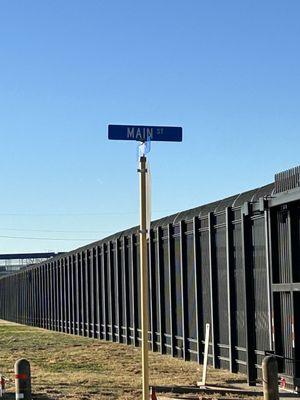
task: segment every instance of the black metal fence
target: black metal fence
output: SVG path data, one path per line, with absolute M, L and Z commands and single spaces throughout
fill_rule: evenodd
M 249 383 L 254 383 L 260 375 L 260 366 L 266 351 L 276 351 L 273 305 L 270 242 L 271 217 L 265 200 L 272 192 L 274 184 L 267 186 L 153 222 L 148 246 L 149 266 L 149 345 L 152 350 L 189 360 L 202 362 L 204 346 L 205 324 L 211 322 L 211 339 L 209 349 L 209 363 L 215 367 L 247 373 Z M 0 318 L 43 328 L 139 346 L 141 339 L 140 322 L 140 292 L 139 239 L 137 227 L 128 230 L 74 251 L 56 257 L 20 273 L 0 279 Z M 294 382 L 295 370 L 285 372 Z

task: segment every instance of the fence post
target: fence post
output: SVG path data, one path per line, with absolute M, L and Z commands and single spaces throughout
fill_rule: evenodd
M 278 367 L 276 358 L 273 356 L 268 356 L 263 359 L 262 365 L 263 387 L 264 396 L 264 400 L 278 400 L 279 398 L 278 385 Z
M 15 364 L 15 378 L 16 400 L 19 399 L 30 400 L 32 399 L 31 392 L 31 382 L 30 363 L 25 359 L 19 359 Z

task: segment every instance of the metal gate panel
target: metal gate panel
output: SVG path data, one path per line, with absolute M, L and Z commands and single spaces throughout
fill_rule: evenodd
M 128 332 L 128 344 L 134 344 L 134 334 L 133 330 L 134 322 L 134 298 L 132 282 L 133 280 L 132 255 L 132 236 L 127 236 L 126 239 L 125 265 L 126 281 L 128 284 L 128 290 L 127 297 L 128 295 L 127 303 L 127 307 L 128 313 L 127 318 L 128 328 L 127 326 Z
M 201 328 L 203 333 L 201 335 L 202 339 L 202 345 L 204 345 L 205 331 L 205 325 L 212 322 L 211 315 L 211 301 L 210 278 L 210 262 L 209 241 L 208 218 L 201 218 L 199 222 L 199 266 L 197 267 L 201 269 L 201 289 L 200 293 L 202 308 L 203 309 L 199 311 L 202 315 L 202 320 L 203 324 Z M 208 360 L 209 364 L 213 364 L 213 356 L 212 343 L 210 340 L 209 349 L 209 355 Z
M 163 289 L 164 296 L 161 300 L 162 306 L 162 319 L 161 340 L 163 353 L 171 354 L 171 348 L 172 350 L 171 341 L 171 332 L 172 328 L 171 319 L 171 307 L 170 300 L 171 294 L 170 279 L 169 256 L 169 235 L 168 228 L 162 229 L 160 262 L 161 264 L 161 282 Z
M 291 271 L 290 267 L 291 261 L 290 247 L 289 224 L 289 212 L 286 206 L 280 209 L 275 211 L 275 219 L 273 222 L 272 233 L 273 231 L 273 251 L 274 253 L 272 259 L 273 279 L 273 283 L 287 283 L 291 282 Z
M 91 302 L 90 298 L 91 286 L 90 287 L 91 281 L 90 277 L 91 275 L 90 250 L 89 249 L 88 249 L 84 251 L 84 266 L 85 288 L 85 295 L 84 299 L 85 307 L 86 320 L 85 327 L 85 336 L 91 337 Z
M 102 286 L 101 277 L 101 253 L 100 246 L 96 245 L 95 264 L 95 269 L 96 267 L 95 276 L 96 291 L 95 293 L 96 299 L 95 297 L 96 306 L 97 318 L 96 316 L 97 322 L 97 336 L 100 340 L 102 338 L 101 333 L 102 316 L 101 297 Z
M 213 284 L 215 292 L 215 315 L 214 326 L 215 340 L 217 344 L 216 355 L 219 364 L 221 368 L 229 368 L 229 343 L 228 296 L 227 275 L 227 257 L 226 236 L 225 215 L 224 213 L 217 217 L 219 219 L 215 221 L 218 225 L 215 225 L 214 230 L 214 251 L 215 255 L 214 260 L 214 280 Z
M 76 275 L 77 271 L 76 260 L 76 255 L 73 254 L 71 257 L 71 261 L 70 266 L 71 266 L 70 275 L 71 283 L 70 287 L 71 295 L 71 303 L 72 307 L 71 310 L 72 320 L 71 327 L 71 331 L 75 336 L 77 333 L 77 305 L 78 299 L 76 289 Z
M 162 256 L 161 241 L 161 228 L 159 227 L 155 229 L 153 240 L 154 242 L 154 254 L 155 276 L 155 286 L 156 300 L 157 298 L 156 305 L 156 314 L 157 318 L 156 323 L 156 344 L 157 350 L 162 354 L 164 350 L 163 345 L 163 319 L 164 307 L 162 302 L 163 300 L 163 291 L 162 270 L 162 266 L 160 261 Z
M 196 278 L 195 273 L 195 256 L 194 245 L 193 226 L 190 228 L 186 228 L 188 229 L 185 234 L 186 252 L 186 258 L 185 262 L 186 268 L 184 269 L 185 273 L 185 278 L 186 288 L 185 290 L 186 294 L 185 298 L 187 299 L 186 306 L 186 318 L 187 322 L 186 327 L 186 335 L 188 343 L 189 358 L 197 361 L 197 338 L 196 315 L 197 310 L 196 303 L 196 295 L 195 290 L 196 286 L 195 281 Z
M 106 263 L 105 267 L 106 271 L 106 282 L 105 282 L 107 290 L 107 319 L 106 324 L 107 334 L 108 340 L 112 340 L 112 342 L 114 338 L 113 331 L 113 309 L 112 298 L 113 300 L 112 291 L 112 278 L 111 280 L 112 274 L 112 270 L 114 262 L 114 260 L 112 252 L 112 245 L 111 241 L 109 241 L 106 247 Z
M 141 338 L 141 300 L 140 302 L 141 297 L 141 293 L 140 272 L 140 267 L 139 244 L 139 235 L 134 235 L 134 248 L 133 246 L 134 252 L 133 254 L 134 260 L 133 264 L 134 268 L 133 272 L 134 280 L 135 303 L 136 305 L 136 314 L 135 312 L 136 318 L 135 322 L 136 326 L 136 337 L 137 339 L 135 345 L 140 345 L 142 339 Z
M 295 292 L 293 293 L 294 301 L 294 314 L 295 312 L 294 319 L 294 329 L 295 349 L 295 361 L 296 359 L 295 366 L 295 376 L 299 378 L 300 376 L 300 292 Z
M 128 251 L 127 238 L 124 237 L 122 241 L 122 246 L 121 269 L 121 278 L 122 282 L 121 287 L 121 295 L 122 311 L 120 317 L 121 317 L 122 337 L 122 342 L 128 344 L 128 319 L 129 315 L 128 311 L 129 303 L 129 299 L 128 294 L 129 290 L 128 286 L 129 282 L 129 278 L 128 261 L 127 257 Z
M 180 231 L 179 231 L 173 235 L 171 239 L 174 250 L 174 257 L 171 258 L 170 278 L 171 288 L 171 292 L 170 298 L 172 311 L 172 315 L 173 333 L 175 341 L 175 354 L 182 357 L 183 336 L 183 318 L 182 320 L 183 310 L 182 298 L 183 294 L 182 289 L 181 264 L 181 242 Z
M 300 282 L 300 206 L 299 202 L 293 203 L 290 210 L 291 216 L 291 229 L 292 249 L 292 277 L 294 283 Z
M 107 308 L 108 312 L 107 317 L 107 328 L 108 340 L 114 341 L 115 338 L 114 333 L 114 287 L 113 274 L 115 261 L 114 252 L 114 243 L 110 240 L 107 247 L 107 263 L 106 267 L 107 269 L 107 273 L 106 277 L 107 279 L 106 283 L 107 287 L 107 302 L 108 300 Z
M 266 264 L 265 227 L 264 214 L 253 217 L 251 222 L 252 238 L 252 262 L 253 284 L 253 306 L 254 304 L 253 315 L 254 321 L 253 334 L 255 339 L 254 343 L 255 347 L 255 359 L 256 367 L 260 375 L 262 361 L 265 355 L 265 351 L 269 348 L 270 337 L 269 339 L 269 322 L 268 293 L 268 288 Z
M 89 303 L 89 319 L 90 323 L 89 334 L 90 337 L 95 337 L 96 328 L 95 323 L 96 318 L 95 299 L 95 289 L 94 285 L 95 281 L 95 268 L 94 266 L 95 264 L 94 249 L 93 247 L 88 250 L 89 270 L 89 284 L 88 282 L 89 289 L 89 293 L 88 297 Z
M 279 367 L 279 371 L 285 375 L 292 376 L 294 375 L 294 366 L 292 361 L 294 357 L 293 342 L 293 330 L 292 325 L 293 321 L 292 308 L 292 300 L 291 293 L 287 292 L 278 292 L 274 294 L 274 315 L 275 337 L 275 353 L 280 356 L 278 359 Z
M 297 356 L 299 352 L 299 316 L 297 301 L 298 297 L 294 280 L 298 278 L 297 272 L 299 256 L 299 203 L 281 204 L 271 209 L 272 266 L 273 282 L 272 286 L 273 296 L 274 340 L 275 352 L 278 356 L 279 370 L 286 378 L 288 383 L 292 385 L 294 384 L 299 369 L 298 365 Z
M 85 325 L 86 321 L 85 304 L 84 302 L 85 298 L 85 281 L 84 264 L 83 253 L 81 250 L 78 255 L 79 275 L 80 290 L 79 303 L 80 315 L 81 317 L 79 327 L 79 335 L 85 336 Z
M 232 254 L 233 252 L 232 261 L 232 268 L 234 276 L 234 284 L 232 288 L 233 310 L 233 322 L 232 326 L 233 332 L 233 336 L 235 339 L 234 353 L 237 366 L 237 371 L 244 373 L 246 372 L 246 337 L 245 330 L 246 332 L 245 321 L 245 293 L 243 289 L 243 275 L 244 277 L 243 268 L 242 245 L 240 214 L 235 213 L 234 219 L 232 222 Z

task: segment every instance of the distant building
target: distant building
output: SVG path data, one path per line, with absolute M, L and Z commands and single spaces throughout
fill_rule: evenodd
M 61 253 L 49 252 L 43 252 L 39 253 L 28 253 L 6 254 L 0 254 L 0 277 L 5 276 L 20 270 L 29 266 L 35 264 L 42 262 L 50 258 L 55 256 Z

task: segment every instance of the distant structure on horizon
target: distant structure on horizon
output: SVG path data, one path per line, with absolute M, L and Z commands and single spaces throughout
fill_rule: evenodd
M 0 254 L 0 278 L 16 272 L 27 267 L 44 261 L 57 255 L 62 253 L 48 252 L 41 252 L 39 253 L 27 253 L 5 254 Z

